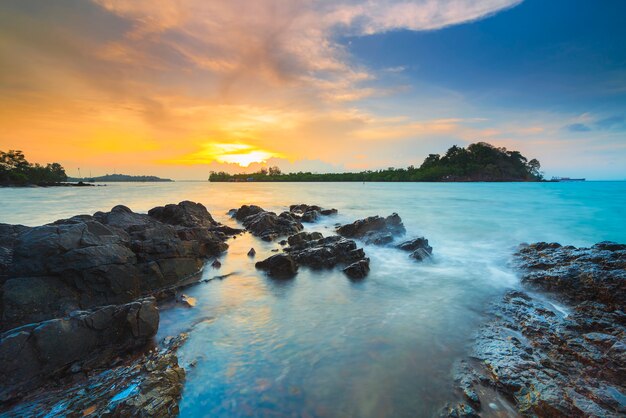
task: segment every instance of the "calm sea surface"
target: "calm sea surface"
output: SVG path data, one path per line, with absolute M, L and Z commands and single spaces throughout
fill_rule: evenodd
M 280 246 L 245 235 L 232 241 L 219 271 L 207 266 L 203 274 L 205 278 L 232 273 L 229 277 L 194 286 L 185 293 L 197 299 L 196 307 L 163 306 L 159 337 L 186 331 L 191 335 L 178 356 L 189 372 L 181 406 L 181 416 L 237 417 L 244 416 L 291 417 L 409 417 L 433 415 L 449 398 L 453 385 L 450 365 L 462 354 L 488 303 L 519 282 L 509 263 L 514 248 L 521 242 L 553 241 L 580 246 L 606 240 L 626 242 L 626 182 L 468 184 L 310 183 L 288 184 L 243 184 L 179 182 L 138 184 L 124 183 L 88 188 L 0 189 L 0 222 L 37 225 L 82 213 L 92 213 L 121 203 L 140 213 L 167 203 L 191 200 L 203 203 L 218 221 L 234 225 L 226 214 L 227 210 L 250 202 L 278 212 L 297 202 L 339 208 L 339 214 L 307 228 L 331 235 L 334 223 L 346 223 L 365 216 L 399 213 L 407 229 L 407 238 L 424 235 L 434 248 L 434 262 L 421 264 L 409 260 L 406 253 L 390 248 L 365 247 L 373 271 L 363 282 L 353 283 L 338 270 L 314 271 L 302 268 L 294 280 L 274 281 L 257 272 L 246 252 L 253 246 L 257 251 L 256 261 L 272 254 L 271 250 Z

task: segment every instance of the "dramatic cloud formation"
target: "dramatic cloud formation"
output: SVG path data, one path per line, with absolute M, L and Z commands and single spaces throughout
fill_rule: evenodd
M 495 121 L 495 114 L 466 102 L 462 92 L 440 86 L 426 85 L 405 74 L 410 68 L 402 64 L 376 69 L 350 51 L 351 40 L 400 30 L 433 31 L 480 20 L 519 5 L 522 0 L 420 0 L 340 1 L 242 0 L 220 1 L 188 0 L 55 0 L 6 0 L 0 7 L 0 53 L 3 63 L 0 73 L 0 148 L 22 148 L 34 161 L 58 160 L 69 167 L 92 167 L 94 172 L 119 171 L 164 174 L 177 178 L 206 178 L 209 169 L 251 170 L 268 163 L 280 164 L 284 169 L 335 170 L 418 164 L 427 153 L 444 149 L 453 143 L 487 139 L 502 143 L 521 136 L 527 127 L 506 115 Z M 568 115 L 556 115 L 541 122 L 565 126 Z M 598 126 L 614 127 L 622 123 L 607 116 Z M 568 131 L 581 131 L 584 122 L 571 122 Z

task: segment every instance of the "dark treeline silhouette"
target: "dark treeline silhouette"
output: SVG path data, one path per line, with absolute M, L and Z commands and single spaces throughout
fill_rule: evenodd
M 382 170 L 357 172 L 337 173 L 325 173 L 321 174 L 308 172 L 282 173 L 278 167 L 265 168 L 255 173 L 230 174 L 223 172 L 212 172 L 208 181 L 218 182 L 231 181 L 313 182 L 348 182 L 352 181 L 393 182 L 439 182 L 443 181 L 458 182 L 487 181 L 492 182 L 515 181 L 539 181 L 543 179 L 540 169 L 540 162 L 535 159 L 528 160 L 519 151 L 510 151 L 502 147 L 495 147 L 485 142 L 479 142 L 464 148 L 452 145 L 443 156 L 436 154 L 430 154 L 418 168 L 411 166 L 407 168 L 390 168 Z
M 69 178 L 68 181 L 75 181 L 98 182 L 171 182 L 174 180 L 162 178 L 155 176 L 150 175 L 146 176 L 142 175 L 136 176 L 120 174 L 107 174 L 107 175 L 95 177 L 83 178 Z
M 44 166 L 37 164 L 32 164 L 27 161 L 22 151 L 16 150 L 10 150 L 7 152 L 0 151 L 0 185 L 50 185 L 59 183 L 67 180 L 67 176 L 63 167 L 57 163 L 50 163 Z

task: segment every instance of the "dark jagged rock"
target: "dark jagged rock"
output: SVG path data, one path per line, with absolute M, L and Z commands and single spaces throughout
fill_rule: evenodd
M 517 255 L 518 265 L 523 271 L 522 282 L 532 288 L 558 293 L 560 297 L 572 302 L 591 300 L 614 306 L 623 306 L 626 299 L 626 246 L 621 244 L 603 242 L 597 244 L 590 248 L 577 248 L 570 246 L 564 247 L 557 244 L 539 243 L 521 247 Z
M 485 387 L 495 390 L 506 397 L 521 414 L 532 416 L 586 416 L 617 417 L 626 414 L 626 382 L 623 377 L 626 373 L 626 315 L 623 310 L 624 304 L 626 246 L 612 243 L 601 243 L 589 248 L 564 247 L 558 244 L 539 243 L 522 247 L 516 255 L 517 264 L 522 270 L 522 282 L 533 289 L 549 291 L 550 295 L 572 305 L 560 309 L 547 300 L 519 291 L 510 291 L 491 308 L 492 319 L 478 332 L 471 355 L 476 361 L 462 369 L 457 379 L 463 392 L 482 393 Z
M 318 232 L 314 232 L 310 233 L 305 231 L 298 233 L 288 237 L 287 242 L 291 247 L 295 248 L 299 248 L 303 247 L 308 246 L 311 241 L 315 241 L 323 238 L 322 234 Z
M 252 206 L 245 205 L 236 211 L 234 217 L 240 221 L 253 235 L 257 236 L 266 241 L 271 241 L 280 236 L 290 235 L 303 229 L 302 225 L 293 215 L 288 212 L 284 212 L 277 216 L 274 212 L 268 212 L 257 206 L 251 205 Z
M 255 264 L 256 268 L 266 271 L 269 276 L 277 278 L 292 278 L 297 272 L 298 267 L 292 256 L 285 254 L 277 254 Z
M 150 216 L 132 212 L 129 208 L 119 205 L 107 213 L 99 212 L 92 216 L 82 215 L 34 228 L 14 227 L 14 233 L 1 235 L 0 256 L 3 273 L 1 313 L 2 319 L 1 328 L 6 330 L 20 325 L 64 316 L 75 310 L 110 304 L 126 303 L 160 288 L 171 286 L 197 273 L 207 259 L 226 250 L 225 236 L 207 229 L 206 224 L 211 217 L 199 220 L 200 226 L 182 226 L 165 224 Z M 183 212 L 190 205 L 183 205 Z
M 222 264 L 221 263 L 219 260 L 214 260 L 212 264 L 211 265 L 212 267 L 217 269 L 221 267 Z
M 345 237 L 359 239 L 365 242 L 366 244 L 381 245 L 387 244 L 393 241 L 395 236 L 400 235 L 404 235 L 406 231 L 401 219 L 398 214 L 395 213 L 385 218 L 378 216 L 374 216 L 358 220 L 350 224 L 337 227 L 337 233 Z
M 142 417 L 170 417 L 179 415 L 178 403 L 181 397 L 186 370 L 179 366 L 176 351 L 186 338 L 186 333 L 176 338 L 167 337 L 161 348 L 150 350 L 128 358 L 111 368 L 95 369 L 87 373 L 81 372 L 47 384 L 48 385 L 30 393 L 16 405 L 0 407 L 0 415 L 17 416 L 41 416 L 47 411 L 54 411 L 54 416 L 62 416 L 77 417 L 81 416 Z
M 331 268 L 339 264 L 347 265 L 362 260 L 366 260 L 364 250 L 357 247 L 356 242 L 339 236 L 331 236 L 324 238 L 320 233 L 309 233 L 303 232 L 288 238 L 291 246 L 284 249 L 285 252 L 289 253 L 298 264 L 308 266 L 314 268 Z
M 189 201 L 183 201 L 178 204 L 169 204 L 165 206 L 152 208 L 147 214 L 161 222 L 172 225 L 191 227 L 203 227 L 210 228 L 218 225 L 207 210 L 202 204 Z
M 254 257 L 256 254 L 256 250 L 253 248 L 252 248 L 248 251 L 247 255 L 250 257 Z
M 70 369 L 87 369 L 103 365 L 118 355 L 146 344 L 157 332 L 159 321 L 158 309 L 154 297 L 119 306 L 106 306 L 90 312 L 76 311 L 69 317 L 30 324 L 3 333 L 0 338 L 0 375 L 4 376 L 0 396 L 1 401 L 12 399 L 37 386 L 51 377 L 67 374 Z
M 419 237 L 412 240 L 407 241 L 400 244 L 396 247 L 402 250 L 411 252 L 410 257 L 418 261 L 423 261 L 430 258 L 432 255 L 432 248 L 429 244 L 427 239 L 423 237 Z
M 319 206 L 315 205 L 297 204 L 299 205 L 290 205 L 289 211 L 297 217 L 303 222 L 314 222 L 318 220 L 322 216 L 327 216 L 338 213 L 336 209 L 324 209 Z
M 369 265 L 369 258 L 365 258 L 351 264 L 343 269 L 343 272 L 351 278 L 354 279 L 361 279 L 367 276 L 370 270 Z

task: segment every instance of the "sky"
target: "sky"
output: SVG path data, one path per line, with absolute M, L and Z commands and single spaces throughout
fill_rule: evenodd
M 176 179 L 206 179 L 211 171 L 243 172 L 275 165 L 286 171 L 337 172 L 419 165 L 429 153 L 444 153 L 448 147 L 482 141 L 520 151 L 527 157 L 539 159 L 546 176 L 585 177 L 589 179 L 626 179 L 626 2 L 622 0 L 392 0 L 370 1 L 338 0 L 54 0 L 3 0 L 0 4 L 0 150 L 21 149 L 31 162 L 60 162 L 70 175 L 119 173 L 156 175 Z

